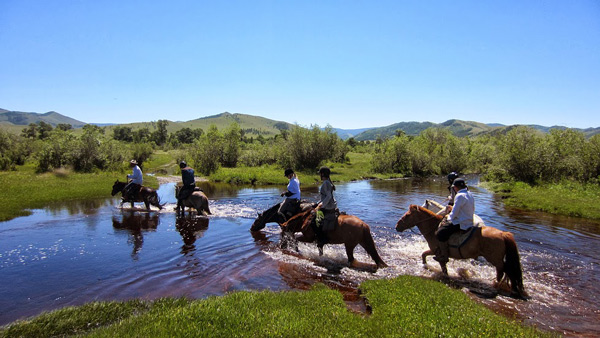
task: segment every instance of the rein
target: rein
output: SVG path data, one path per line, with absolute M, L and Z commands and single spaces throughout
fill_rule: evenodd
M 428 221 L 437 217 L 437 215 L 434 215 L 416 222 L 412 224 L 414 225 L 411 227 L 410 228 L 413 233 L 415 233 L 417 232 L 414 232 L 413 227 L 414 227 L 421 223 Z M 423 233 L 421 232 L 422 235 L 428 235 L 436 231 L 435 227 L 433 230 L 427 233 Z

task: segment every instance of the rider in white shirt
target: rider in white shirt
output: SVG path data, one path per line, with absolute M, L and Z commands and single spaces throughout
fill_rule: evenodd
M 452 188 L 456 193 L 454 200 L 454 205 L 448 217 L 449 222 L 444 222 L 438 229 L 435 234 L 439 242 L 439 252 L 436 252 L 436 255 L 435 259 L 441 263 L 444 263 L 448 262 L 449 252 L 448 240 L 453 233 L 459 230 L 468 230 L 474 225 L 473 220 L 475 206 L 475 202 L 472 194 L 469 190 L 463 178 L 456 178 L 452 184 Z

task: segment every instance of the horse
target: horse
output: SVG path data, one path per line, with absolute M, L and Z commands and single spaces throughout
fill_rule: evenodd
M 349 264 L 354 265 L 355 261 L 353 253 L 354 249 L 357 245 L 361 245 L 375 262 L 378 268 L 382 268 L 388 266 L 378 254 L 370 229 L 369 225 L 356 216 L 348 215 L 340 215 L 337 219 L 337 225 L 334 230 L 328 231 L 328 244 L 344 244 Z M 312 242 L 316 240 L 317 236 L 312 224 L 316 216 L 316 210 L 312 207 L 294 216 L 281 225 L 282 233 L 291 233 L 302 232 L 302 235 L 296 239 L 301 242 Z M 322 254 L 321 248 L 319 253 Z
M 120 182 L 118 179 L 113 185 L 111 195 L 114 196 L 121 191 L 122 197 L 123 195 L 122 203 L 126 202 L 130 202 L 132 209 L 134 206 L 134 202 L 144 202 L 147 210 L 150 210 L 150 205 L 156 206 L 160 210 L 162 209 L 164 204 L 161 204 L 157 193 L 154 189 L 147 187 L 142 186 L 136 195 L 136 199 L 130 199 L 129 196 L 125 196 L 123 191 L 127 184 L 127 182 Z
M 277 204 L 261 213 L 258 213 L 258 216 L 251 226 L 250 230 L 254 232 L 262 229 L 267 225 L 265 224 L 273 222 L 282 225 L 286 220 L 278 213 L 281 203 L 277 203 Z M 302 211 L 308 210 L 308 209 L 313 207 L 314 203 L 309 202 L 305 200 L 301 200 L 299 206 L 294 215 Z
M 474 228 L 471 238 L 458 248 L 450 247 L 450 257 L 456 259 L 463 259 L 483 257 L 496 268 L 496 287 L 500 287 L 503 281 L 508 277 L 513 293 L 524 300 L 528 297 L 524 289 L 521 262 L 516 242 L 512 233 L 503 231 L 487 226 Z M 401 232 L 416 225 L 427 242 L 430 249 L 422 253 L 422 264 L 427 264 L 426 257 L 435 253 L 440 243 L 434 234 L 443 217 L 423 207 L 415 205 L 410 205 L 408 210 L 399 220 L 396 225 L 396 231 Z M 447 275 L 446 263 L 440 263 L 443 273 Z
M 177 213 L 179 213 L 181 208 L 182 215 L 185 215 L 185 207 L 195 208 L 199 214 L 206 216 L 211 214 L 209 207 L 208 199 L 204 192 L 197 187 L 188 197 L 182 200 L 182 206 L 177 205 Z M 175 196 L 177 197 L 182 187 L 180 186 L 176 186 L 175 191 Z

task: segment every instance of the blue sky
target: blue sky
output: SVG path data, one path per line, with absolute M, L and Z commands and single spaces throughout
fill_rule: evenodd
M 122 123 L 159 120 L 184 121 L 225 112 L 251 114 L 307 126 L 317 124 L 349 129 L 382 126 L 405 121 L 427 121 L 440 123 L 452 118 L 486 123 L 558 125 L 581 128 L 600 127 L 600 2 L 595 0 L 465 1 L 150 1 L 1 0 L 0 9 L 0 109 L 43 113 L 52 110 L 82 121 Z

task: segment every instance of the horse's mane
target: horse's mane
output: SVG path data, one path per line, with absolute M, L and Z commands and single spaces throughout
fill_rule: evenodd
M 304 228 L 306 221 L 310 218 L 306 216 L 311 213 L 314 209 L 315 208 L 310 208 L 305 211 L 299 213 L 295 215 L 288 220 L 283 224 L 284 226 L 285 227 L 293 231 L 300 231 L 296 228 L 301 224 L 302 225 L 298 228 L 300 229 Z
M 417 205 L 413 205 L 415 204 L 409 206 L 410 211 L 411 210 L 415 209 L 421 212 L 423 212 L 427 214 L 432 217 L 443 218 L 443 216 L 439 215 L 438 215 L 434 212 L 424 207 Z

